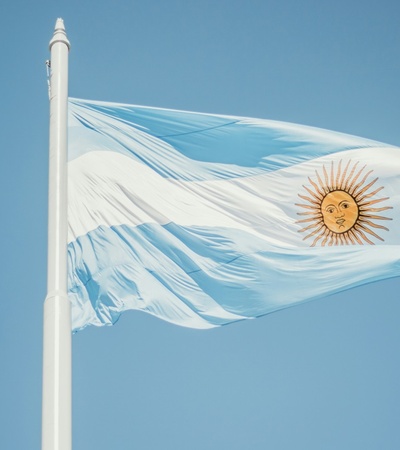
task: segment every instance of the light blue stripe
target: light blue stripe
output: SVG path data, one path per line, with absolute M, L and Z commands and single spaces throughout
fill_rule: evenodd
M 250 318 L 257 317 L 297 303 L 330 294 L 365 283 L 400 275 L 400 246 L 383 245 L 375 246 L 344 246 L 338 247 L 285 249 L 272 246 L 246 232 L 224 228 L 181 227 L 174 224 L 165 225 L 146 224 L 138 227 L 131 227 L 123 225 L 110 228 L 101 227 L 80 238 L 69 245 L 69 294 L 73 305 L 74 329 L 79 329 L 90 324 L 98 325 L 114 323 L 122 312 L 128 309 L 143 310 L 171 322 L 183 324 L 184 317 L 180 317 L 174 305 L 182 304 L 203 320 L 211 325 L 222 325 L 234 321 L 200 305 L 205 297 L 211 298 L 228 312 Z M 90 318 L 81 311 L 87 311 L 90 306 Z
M 304 126 L 266 120 L 262 121 L 231 116 L 222 116 L 108 103 L 74 99 L 70 99 L 69 104 L 70 117 L 69 122 L 69 160 L 74 159 L 90 151 L 101 150 L 121 152 L 147 165 L 165 177 L 188 180 L 202 180 L 220 178 L 242 177 L 280 169 L 318 157 L 352 149 L 372 147 L 388 147 L 388 145 L 369 140 L 340 133 Z

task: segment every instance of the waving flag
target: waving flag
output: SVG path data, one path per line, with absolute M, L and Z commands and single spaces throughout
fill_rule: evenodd
M 208 328 L 262 315 L 365 283 L 400 275 L 400 149 L 386 144 L 325 130 L 274 121 L 186 112 L 75 99 L 69 99 L 69 290 L 74 331 L 89 325 L 101 326 L 114 323 L 124 310 L 142 310 L 173 323 L 194 328 Z

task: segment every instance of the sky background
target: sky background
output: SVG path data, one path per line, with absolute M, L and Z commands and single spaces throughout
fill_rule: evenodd
M 1 448 L 8 450 L 40 449 L 41 429 L 42 314 L 46 293 L 48 128 L 49 114 L 45 60 L 49 58 L 48 45 L 57 17 L 63 17 L 71 45 L 69 94 L 73 97 L 287 121 L 336 130 L 400 146 L 400 26 L 400 3 L 396 0 L 301 0 L 112 1 L 39 1 L 15 0 L 0 3 L 1 81 L 1 131 L 0 135 L 1 209 L 0 419 Z M 400 326 L 399 277 L 368 285 L 260 318 L 206 331 L 183 329 L 139 312 L 125 313 L 113 328 L 89 328 L 73 336 L 73 450 L 188 450 L 219 449 L 392 450 L 400 448 Z

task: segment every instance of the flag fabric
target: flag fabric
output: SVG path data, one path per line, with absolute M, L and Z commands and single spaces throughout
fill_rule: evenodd
M 76 99 L 69 99 L 68 162 L 68 235 L 69 295 L 72 305 L 72 323 L 75 331 L 90 325 L 100 326 L 114 323 L 125 310 L 141 310 L 175 324 L 196 328 L 208 328 L 252 318 L 366 283 L 400 275 L 400 148 L 336 132 L 275 121 L 187 112 Z

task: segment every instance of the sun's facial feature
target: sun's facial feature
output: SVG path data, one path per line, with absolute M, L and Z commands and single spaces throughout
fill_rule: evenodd
M 307 232 L 303 240 L 313 238 L 312 247 L 319 243 L 323 246 L 357 244 L 363 245 L 364 243 L 373 244 L 372 237 L 382 241 L 382 237 L 375 233 L 371 228 L 389 231 L 386 227 L 374 222 L 378 220 L 384 221 L 390 218 L 375 214 L 393 208 L 390 206 L 374 207 L 375 204 L 389 199 L 388 197 L 371 199 L 384 187 L 372 188 L 379 179 L 367 180 L 373 171 L 364 172 L 366 166 L 359 168 L 359 161 L 353 164 L 349 160 L 343 169 L 341 160 L 336 169 L 332 161 L 329 170 L 323 165 L 321 174 L 316 171 L 316 179 L 307 178 L 311 186 L 303 186 L 307 195 L 297 194 L 307 203 L 295 204 L 303 210 L 297 214 L 304 217 L 296 222 L 306 225 L 298 232 Z
M 325 226 L 330 230 L 337 233 L 342 233 L 347 231 L 353 227 L 357 220 L 358 216 L 358 207 L 354 199 L 347 193 L 343 191 L 337 190 L 327 194 L 322 201 L 321 206 L 321 210 Z

